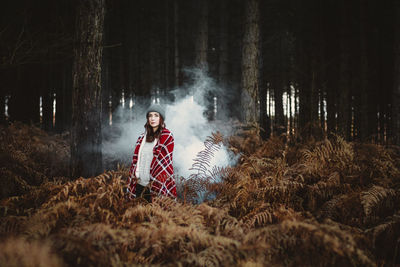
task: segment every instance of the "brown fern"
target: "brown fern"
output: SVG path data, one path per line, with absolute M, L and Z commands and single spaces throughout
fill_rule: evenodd
M 366 218 L 370 218 L 375 217 L 380 215 L 384 215 L 385 210 L 393 210 L 395 203 L 396 195 L 396 191 L 392 189 L 389 189 L 374 185 L 368 190 L 361 193 L 361 203 L 363 207 Z

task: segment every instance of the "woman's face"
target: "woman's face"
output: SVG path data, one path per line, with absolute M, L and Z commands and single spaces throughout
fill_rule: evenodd
M 151 127 L 155 128 L 159 126 L 160 122 L 160 114 L 157 112 L 149 112 L 148 117 L 148 121 Z

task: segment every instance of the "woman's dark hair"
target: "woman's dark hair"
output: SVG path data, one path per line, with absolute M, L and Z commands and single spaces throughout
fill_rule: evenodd
M 149 115 L 150 114 L 147 114 L 146 123 L 144 126 L 146 130 L 146 142 L 153 142 L 155 138 L 159 138 L 162 131 L 165 127 L 165 125 L 163 117 L 160 115 L 159 127 L 158 128 L 155 133 L 153 130 L 153 128 L 149 123 L 149 119 L 148 121 Z

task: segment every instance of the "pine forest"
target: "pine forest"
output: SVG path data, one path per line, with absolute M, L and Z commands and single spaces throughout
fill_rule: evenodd
M 0 13 L 0 266 L 380 266 L 400 266 L 400 0 L 354 0 L 70 0 L 4 0 Z

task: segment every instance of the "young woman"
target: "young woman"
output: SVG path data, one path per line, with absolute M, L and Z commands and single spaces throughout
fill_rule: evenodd
M 147 121 L 145 125 L 145 132 L 139 136 L 135 146 L 133 158 L 129 173 L 127 193 L 129 198 L 132 199 L 135 197 L 144 197 L 147 201 L 151 202 L 151 196 L 162 195 L 176 198 L 176 190 L 175 181 L 173 177 L 173 157 L 174 139 L 172 133 L 166 128 L 164 123 L 165 115 L 164 111 L 160 105 L 152 105 L 148 110 L 146 115 Z

